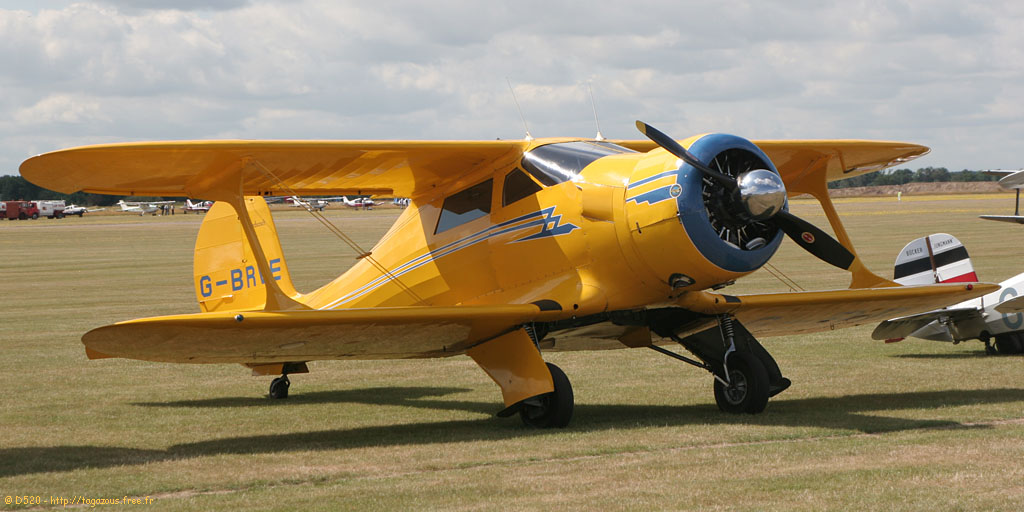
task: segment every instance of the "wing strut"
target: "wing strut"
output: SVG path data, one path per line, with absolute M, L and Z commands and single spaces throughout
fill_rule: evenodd
M 831 200 L 828 190 L 826 180 L 803 179 L 787 185 L 789 192 L 791 196 L 803 193 L 809 194 L 819 202 L 840 244 L 853 254 L 854 258 L 848 269 L 852 276 L 850 287 L 852 289 L 899 286 L 897 284 L 876 274 L 866 267 L 858 255 L 850 238 Z M 828 166 L 828 160 L 835 157 L 831 156 L 819 160 L 811 164 L 812 168 L 816 166 Z M 814 171 L 809 173 L 811 175 L 815 175 Z
M 384 275 L 412 298 L 417 305 L 426 305 L 422 298 L 406 285 L 396 276 L 374 258 L 371 251 L 366 251 L 340 229 L 332 223 L 320 211 L 314 211 L 308 204 L 303 207 L 333 234 L 352 248 L 358 254 L 357 259 L 366 259 Z M 269 169 L 257 160 L 249 161 L 261 172 L 295 197 L 300 196 Z
M 207 181 L 193 184 L 203 189 L 203 197 L 225 202 L 231 205 L 237 214 L 245 236 L 255 256 L 257 266 L 261 275 L 266 276 L 273 276 L 268 259 L 256 233 L 252 219 L 246 206 L 243 188 L 245 169 L 251 166 L 253 160 L 246 158 L 239 163 L 231 165 Z M 264 309 L 270 311 L 309 309 L 308 307 L 296 301 L 283 292 L 275 279 L 266 279 L 266 300 Z

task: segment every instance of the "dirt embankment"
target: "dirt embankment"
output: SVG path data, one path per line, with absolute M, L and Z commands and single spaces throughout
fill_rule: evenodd
M 928 195 L 969 194 L 1006 193 L 1007 191 L 1000 188 L 997 182 L 916 182 L 902 185 L 879 186 L 830 189 L 830 197 L 860 197 L 883 196 L 894 196 L 900 191 L 905 195 Z

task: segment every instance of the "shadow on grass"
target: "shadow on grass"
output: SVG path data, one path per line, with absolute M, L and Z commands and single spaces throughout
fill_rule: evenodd
M 522 427 L 518 420 L 489 417 L 475 420 L 430 422 L 213 439 L 176 445 L 164 450 L 153 450 L 99 446 L 26 447 L 0 449 L 0 477 L 25 474 L 130 465 L 226 454 L 251 454 L 411 445 L 520 438 L 551 433 Z M 999 389 L 851 395 L 829 398 L 773 399 L 765 413 L 758 415 L 732 415 L 719 412 L 714 405 L 662 406 L 616 404 L 577 404 L 571 431 L 586 432 L 654 426 L 717 425 L 754 425 L 835 428 L 869 433 L 888 432 L 928 428 L 987 428 L 962 424 L 955 421 L 878 416 L 864 413 L 1024 401 L 1024 389 Z M 433 409 L 495 412 L 501 404 L 451 400 L 421 399 L 465 391 L 459 388 L 387 387 L 316 393 L 291 403 L 351 403 L 412 406 Z M 142 404 L 148 406 L 197 407 L 238 407 L 261 406 L 270 399 L 223 398 L 219 399 Z M 284 401 L 271 402 L 287 408 Z
M 272 400 L 265 396 L 243 397 L 230 397 L 206 399 L 159 402 L 139 402 L 132 405 L 148 407 L 217 408 L 248 407 L 275 407 L 320 404 L 362 403 L 369 404 L 399 406 L 444 410 L 460 410 L 489 414 L 496 410 L 497 404 L 473 402 L 464 402 L 456 400 L 427 400 L 426 397 L 437 397 L 471 391 L 467 388 L 443 387 L 375 387 L 360 389 L 294 393 L 284 400 Z
M 924 359 L 929 360 L 933 359 L 937 360 L 948 359 L 952 360 L 959 359 L 969 359 L 993 357 L 1000 357 L 986 354 L 983 350 L 978 351 L 959 352 L 943 353 L 921 354 L 896 354 L 889 357 L 908 359 Z

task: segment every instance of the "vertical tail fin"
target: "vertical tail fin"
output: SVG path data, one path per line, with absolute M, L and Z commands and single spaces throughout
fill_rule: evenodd
M 262 276 L 255 259 L 254 252 L 245 236 L 242 225 L 233 207 L 228 203 L 216 202 L 205 216 L 197 237 L 194 256 L 194 281 L 196 296 L 202 311 L 239 311 L 263 309 L 266 303 L 267 290 L 265 279 L 274 279 L 284 294 L 296 300 L 300 295 L 293 286 L 270 211 L 262 197 L 245 197 L 245 204 L 254 226 L 258 240 L 268 260 L 271 276 Z
M 952 282 L 977 282 L 978 278 L 971 263 L 966 249 L 957 238 L 945 233 L 938 233 L 912 241 L 903 248 L 896 259 L 894 270 L 894 281 L 902 285 L 930 284 Z

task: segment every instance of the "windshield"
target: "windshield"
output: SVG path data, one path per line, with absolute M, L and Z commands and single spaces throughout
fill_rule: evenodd
M 579 141 L 550 144 L 538 147 L 525 154 L 522 161 L 522 167 L 544 185 L 549 186 L 576 179 L 580 171 L 595 160 L 605 156 L 633 152 L 632 150 L 607 142 L 588 142 Z

